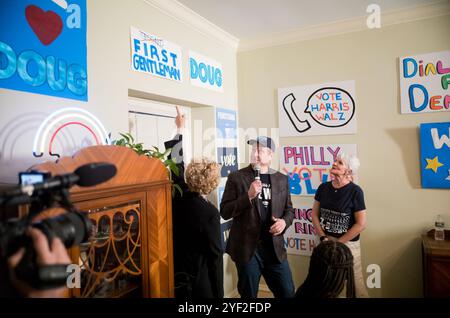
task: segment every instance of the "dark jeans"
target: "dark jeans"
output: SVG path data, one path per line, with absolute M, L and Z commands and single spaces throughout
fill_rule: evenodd
M 289 298 L 294 296 L 294 286 L 291 273 L 287 259 L 280 263 L 276 257 L 273 248 L 262 247 L 260 245 L 253 256 L 247 264 L 236 264 L 238 275 L 238 291 L 242 298 L 257 298 L 257 296 L 261 275 L 263 276 L 269 288 L 273 293 L 275 298 Z

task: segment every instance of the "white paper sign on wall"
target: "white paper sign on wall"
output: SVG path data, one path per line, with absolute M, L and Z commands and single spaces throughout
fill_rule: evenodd
M 313 224 L 312 223 L 312 208 L 309 206 L 303 205 L 299 207 L 294 207 L 294 219 L 292 224 L 286 231 L 284 235 L 284 243 L 288 254 L 311 256 L 313 250 L 320 242 Z
M 410 113 L 440 112 L 445 111 L 450 111 L 450 51 L 438 52 L 420 55 L 403 57 L 399 58 L 400 82 L 401 104 L 401 113 L 405 114 Z
M 223 72 L 222 65 L 218 62 L 210 58 L 201 55 L 190 50 L 189 54 L 190 76 L 191 84 L 200 87 L 220 92 L 223 92 Z
M 130 29 L 131 51 L 131 66 L 132 70 L 172 80 L 178 82 L 182 82 L 182 78 L 183 74 L 182 69 L 182 56 L 180 46 L 170 42 L 157 36 L 143 31 L 131 26 Z
M 278 89 L 278 103 L 279 119 L 280 137 L 295 136 L 326 135 L 345 134 L 355 134 L 357 130 L 356 122 L 355 81 L 343 81 L 338 82 L 283 88 Z
M 357 149 L 356 144 L 324 144 L 322 145 L 289 145 L 280 147 L 280 170 L 288 176 L 291 195 L 299 195 L 314 196 L 320 184 L 331 180 L 330 170 L 335 158 L 343 153 L 351 155 L 357 155 Z M 354 182 L 357 183 L 357 175 L 354 175 Z

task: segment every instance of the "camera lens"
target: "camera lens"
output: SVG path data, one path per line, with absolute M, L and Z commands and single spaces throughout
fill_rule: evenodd
M 33 225 L 35 227 L 39 229 L 49 237 L 59 237 L 67 248 L 77 245 L 88 240 L 91 232 L 92 223 L 86 215 L 78 212 L 70 212 L 55 217 L 46 219 Z

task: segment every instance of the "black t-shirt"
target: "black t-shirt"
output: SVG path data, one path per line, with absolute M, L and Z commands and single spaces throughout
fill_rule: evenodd
M 343 187 L 335 190 L 331 182 L 322 183 L 317 190 L 315 196 L 316 201 L 320 202 L 319 218 L 320 223 L 326 234 L 335 237 L 340 237 L 346 233 L 355 223 L 355 212 L 361 211 L 366 209 L 364 199 L 364 195 L 362 189 L 357 185 L 351 182 Z M 359 240 L 359 235 L 358 235 L 350 241 L 355 241 Z
M 260 204 L 261 222 L 261 238 L 264 240 L 271 238 L 271 234 L 269 233 L 269 229 L 272 223 L 271 222 L 272 213 L 271 212 L 271 187 L 270 174 L 261 174 L 260 177 L 262 185 L 262 189 L 260 194 L 258 196 Z

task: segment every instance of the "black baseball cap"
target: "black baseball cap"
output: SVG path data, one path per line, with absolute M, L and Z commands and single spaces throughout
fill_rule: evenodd
M 261 146 L 269 148 L 273 151 L 277 150 L 274 142 L 270 137 L 262 136 L 260 136 L 255 139 L 251 139 L 246 142 L 250 145 L 252 145 L 256 143 L 260 145 Z

